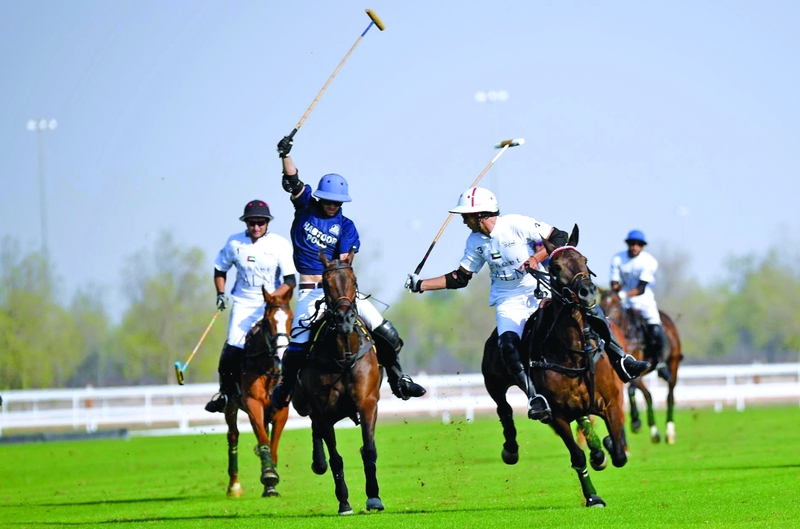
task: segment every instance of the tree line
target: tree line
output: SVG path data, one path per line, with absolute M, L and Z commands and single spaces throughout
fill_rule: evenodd
M 121 278 L 127 305 L 118 323 L 113 323 L 105 307 L 102 287 L 89 286 L 79 289 L 66 304 L 62 300 L 55 268 L 41 252 L 23 252 L 18 241 L 8 236 L 0 242 L 0 389 L 19 389 L 176 383 L 173 364 L 187 359 L 214 313 L 209 259 L 199 248 L 182 246 L 166 231 L 150 246 L 137 251 L 129 257 Z M 701 285 L 687 274 L 687 256 L 653 250 L 660 260 L 659 281 L 655 289 L 660 308 L 672 316 L 680 331 L 686 363 L 761 362 L 799 361 L 800 337 L 800 260 L 774 248 L 755 254 L 729 258 L 726 276 L 714 285 Z M 494 310 L 488 306 L 488 278 L 485 272 L 477 274 L 466 289 L 422 294 L 402 294 L 386 314 L 400 330 L 406 344 L 401 356 L 406 371 L 432 373 L 479 372 L 484 343 L 494 327 Z M 187 383 L 215 381 L 218 353 L 226 338 L 226 323 L 216 324 L 186 371 Z M 372 277 L 365 264 L 356 259 L 356 272 L 359 277 Z

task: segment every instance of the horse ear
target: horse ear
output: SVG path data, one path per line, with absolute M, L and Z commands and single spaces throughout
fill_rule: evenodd
M 567 244 L 570 246 L 577 247 L 579 238 L 579 229 L 577 224 L 574 224 L 572 231 Z
M 345 262 L 348 264 L 352 264 L 355 254 L 355 246 L 353 246 L 348 253 L 347 257 L 345 258 Z
M 329 262 L 322 250 L 319 251 L 319 256 L 322 263 L 325 268 L 327 268 L 329 263 Z
M 543 244 L 546 250 L 547 250 L 548 256 L 555 250 L 556 246 L 548 240 L 547 239 L 543 239 Z

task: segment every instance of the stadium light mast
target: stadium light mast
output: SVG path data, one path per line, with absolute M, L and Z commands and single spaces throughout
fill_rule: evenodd
M 44 132 L 48 130 L 55 130 L 58 124 L 55 119 L 42 119 L 36 120 L 32 119 L 27 122 L 27 130 L 33 132 L 37 132 L 38 156 L 38 165 L 40 192 L 40 219 L 41 241 L 41 250 L 44 257 L 48 257 L 46 197 L 45 160 Z

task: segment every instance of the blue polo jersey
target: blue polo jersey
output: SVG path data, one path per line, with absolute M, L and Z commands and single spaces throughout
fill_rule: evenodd
M 324 268 L 319 258 L 319 251 L 322 250 L 327 259 L 338 259 L 342 253 L 348 253 L 352 247 L 358 252 L 360 245 L 359 235 L 354 223 L 342 214 L 341 207 L 334 217 L 327 217 L 316 199 L 312 198 L 312 191 L 310 185 L 305 185 L 303 192 L 297 199 L 291 199 L 295 209 L 295 214 L 291 229 L 291 240 L 294 250 L 293 257 L 295 266 L 300 274 L 313 275 L 323 274 Z

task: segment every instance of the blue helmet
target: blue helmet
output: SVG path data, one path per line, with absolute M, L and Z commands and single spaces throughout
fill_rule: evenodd
M 317 198 L 337 202 L 350 202 L 352 200 L 348 193 L 348 182 L 340 175 L 332 173 L 323 176 L 318 185 L 316 190 L 312 195 Z
M 626 243 L 630 243 L 632 241 L 639 241 L 644 245 L 648 244 L 647 243 L 644 233 L 640 230 L 636 230 L 634 229 L 629 232 L 625 240 Z

